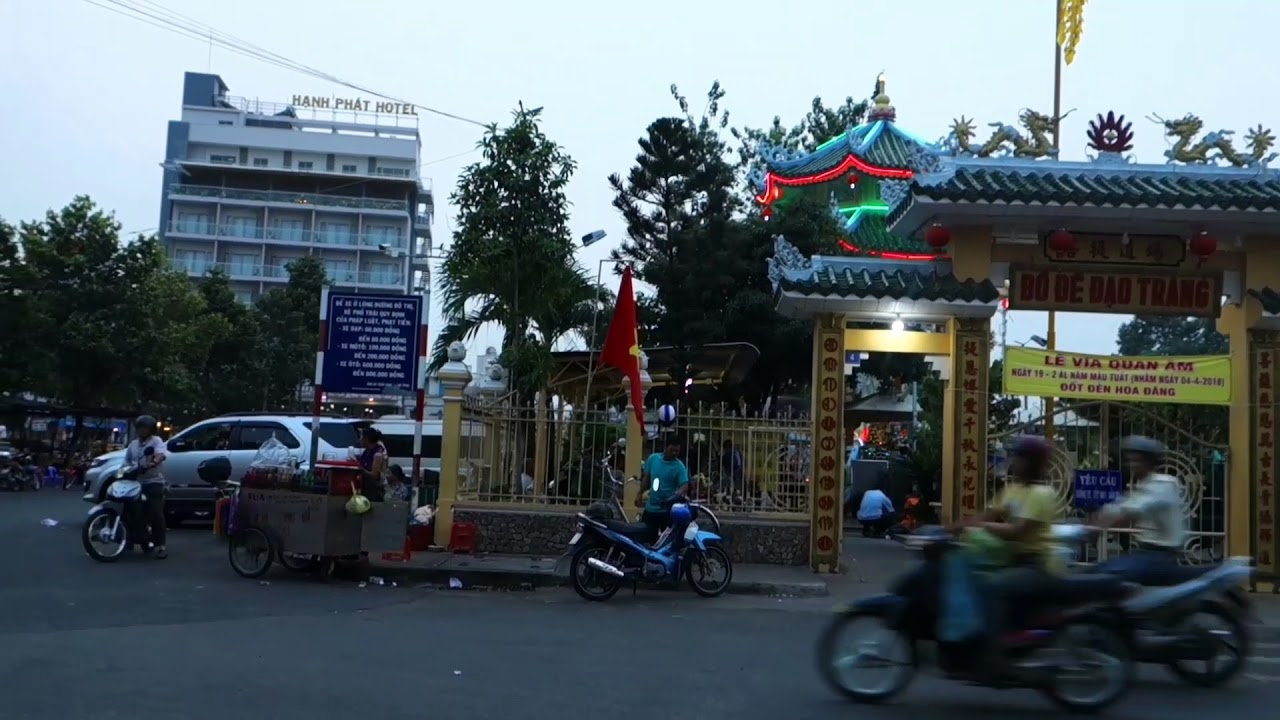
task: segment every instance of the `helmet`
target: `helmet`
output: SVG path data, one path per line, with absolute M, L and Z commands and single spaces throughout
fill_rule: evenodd
M 153 416 L 147 415 L 141 415 L 136 418 L 134 422 L 135 428 L 146 428 L 154 430 L 156 428 L 157 422 Z
M 1133 435 L 1125 438 L 1121 445 L 1122 452 L 1127 454 L 1132 453 L 1143 455 L 1153 465 L 1160 465 L 1164 460 L 1166 448 L 1160 441 L 1144 436 Z
M 687 523 L 693 519 L 693 512 L 689 505 L 682 503 L 677 503 L 672 506 L 671 511 L 672 520 L 677 523 Z
M 1010 456 L 1017 456 L 1033 462 L 1042 463 L 1048 460 L 1052 452 L 1052 448 L 1043 437 L 1032 435 L 1023 435 L 1016 438 L 1010 451 Z
M 613 509 L 609 504 L 602 501 L 598 501 L 589 505 L 584 514 L 590 518 L 599 520 L 610 519 L 613 515 Z

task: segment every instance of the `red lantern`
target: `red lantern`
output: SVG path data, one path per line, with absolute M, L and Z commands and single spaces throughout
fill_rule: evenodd
M 1189 248 L 1192 254 L 1198 257 L 1202 262 L 1217 251 L 1217 242 L 1215 237 L 1206 231 L 1200 231 L 1191 237 L 1189 244 Z
M 856 174 L 851 173 L 847 179 L 848 186 L 851 190 L 855 188 L 858 182 L 858 178 Z
M 1059 229 L 1050 234 L 1047 244 L 1049 249 L 1056 254 L 1072 254 L 1076 249 L 1076 240 L 1073 234 L 1064 229 Z
M 928 228 L 925 235 L 925 238 L 928 245 L 936 250 L 940 250 L 948 245 L 951 239 L 951 235 L 949 229 L 941 225 L 935 224 Z
M 766 206 L 762 212 L 762 216 L 765 221 L 769 221 L 771 219 L 773 212 L 771 207 Z

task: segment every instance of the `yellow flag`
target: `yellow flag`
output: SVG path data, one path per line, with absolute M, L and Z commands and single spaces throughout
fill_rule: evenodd
M 1083 12 L 1088 0 L 1057 0 L 1058 4 L 1057 44 L 1062 48 L 1066 64 L 1070 65 L 1075 58 L 1077 48 L 1081 38 L 1083 29 Z

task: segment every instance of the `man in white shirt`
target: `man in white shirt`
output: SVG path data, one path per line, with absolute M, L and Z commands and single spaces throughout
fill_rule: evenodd
M 893 504 L 884 492 L 878 486 L 870 489 L 863 495 L 857 514 L 857 518 L 861 525 L 864 537 L 878 537 L 884 534 L 896 521 L 896 516 Z
M 158 424 L 153 416 L 144 415 L 137 418 L 134 423 L 137 436 L 126 448 L 125 465 L 137 464 L 143 467 L 137 478 L 146 499 L 145 513 L 150 529 L 150 540 L 156 559 L 167 558 L 165 510 L 166 481 L 160 468 L 166 458 L 165 444 L 155 433 Z
M 1178 480 L 1170 475 L 1154 472 L 1164 461 L 1165 447 L 1159 442 L 1147 437 L 1133 436 L 1126 439 L 1122 448 L 1133 486 L 1133 492 L 1102 509 L 1099 525 L 1105 529 L 1131 520 L 1137 529 L 1136 540 L 1137 547 L 1131 553 L 1110 560 L 1098 567 L 1096 571 L 1120 575 L 1139 584 L 1159 585 L 1175 568 L 1182 554 L 1188 532 Z

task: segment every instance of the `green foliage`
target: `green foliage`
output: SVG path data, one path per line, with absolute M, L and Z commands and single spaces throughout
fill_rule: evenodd
M 528 109 L 520 105 L 508 127 L 490 126 L 479 144 L 483 159 L 463 169 L 451 198 L 458 212 L 452 246 L 441 270 L 438 297 L 445 325 L 434 343 L 431 366 L 435 370 L 444 364 L 449 343 L 470 338 L 489 322 L 503 327 L 502 360 L 523 396 L 543 389 L 550 376 L 550 352 L 556 340 L 570 332 L 588 336 L 598 290 L 575 261 L 566 188 L 576 166 L 571 157 L 538 126 L 542 108 Z
M 104 411 L 119 413 L 147 412 L 181 423 L 220 413 L 279 407 L 289 402 L 300 384 L 312 376 L 317 342 L 320 290 L 327 281 L 319 259 L 307 256 L 291 265 L 289 285 L 265 294 L 255 309 L 238 303 L 225 275 L 215 272 L 194 285 L 185 274 L 170 271 L 161 243 L 155 236 L 142 236 L 122 244 L 119 223 L 86 197 L 76 197 L 67 207 L 16 228 L 0 221 L 0 392 L 32 392 L 83 417 Z
M 1123 324 L 1118 331 L 1117 344 L 1119 353 L 1124 356 L 1170 356 L 1225 355 L 1231 352 L 1229 338 L 1217 332 L 1215 320 L 1206 318 L 1147 316 L 1135 316 L 1133 320 Z M 1144 409 L 1167 423 L 1209 443 L 1221 443 L 1226 441 L 1229 423 L 1228 408 L 1212 406 L 1152 403 L 1144 405 Z

